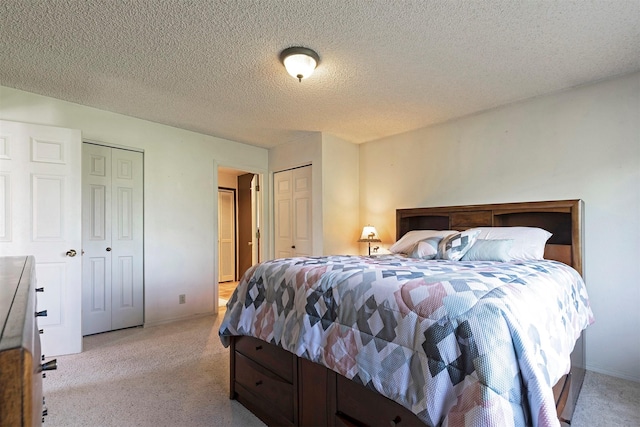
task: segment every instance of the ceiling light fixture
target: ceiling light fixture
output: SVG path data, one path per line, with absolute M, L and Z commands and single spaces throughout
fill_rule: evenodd
M 319 62 L 319 57 L 317 53 L 309 48 L 301 47 L 291 47 L 284 50 L 280 53 L 280 59 L 289 74 L 300 81 L 309 77 L 313 72 Z

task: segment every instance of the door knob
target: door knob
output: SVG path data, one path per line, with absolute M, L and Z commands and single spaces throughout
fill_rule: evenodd
M 110 252 L 112 250 L 111 247 L 107 247 L 106 250 L 108 252 Z
M 73 257 L 77 254 L 76 250 L 72 249 L 70 249 L 70 250 L 66 252 L 66 256 Z

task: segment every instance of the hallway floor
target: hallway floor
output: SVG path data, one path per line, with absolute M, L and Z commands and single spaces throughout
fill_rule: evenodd
M 219 283 L 219 306 L 224 306 L 230 298 L 233 292 L 236 288 L 239 282 L 236 281 L 225 282 Z

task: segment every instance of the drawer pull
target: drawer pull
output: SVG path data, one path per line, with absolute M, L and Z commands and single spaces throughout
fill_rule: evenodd
M 44 417 L 48 415 L 48 409 L 45 408 L 42 412 L 42 417 Z
M 395 427 L 395 426 L 399 425 L 402 420 L 400 416 L 396 416 L 393 420 L 390 421 L 390 425 L 391 427 Z
M 36 312 L 35 315 L 37 317 L 46 317 L 47 315 L 47 310 L 43 310 L 43 311 Z
M 255 347 L 256 351 L 262 350 L 263 348 L 263 346 L 261 345 L 259 345 Z
M 43 329 L 39 329 L 39 334 L 43 334 L 44 332 L 44 330 Z
M 57 359 L 54 359 L 50 361 L 40 365 L 40 371 L 56 370 L 57 368 Z
M 262 385 L 264 383 L 262 382 L 264 381 L 260 380 L 256 382 L 255 385 L 258 386 Z
M 35 289 L 37 293 L 38 292 L 44 292 L 44 287 L 40 287 Z

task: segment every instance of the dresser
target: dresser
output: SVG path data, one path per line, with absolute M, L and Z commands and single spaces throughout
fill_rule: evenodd
M 37 317 L 46 315 L 46 311 L 37 312 L 36 303 L 36 292 L 43 290 L 36 287 L 35 270 L 35 259 L 31 256 L 0 257 L 0 427 L 11 426 L 40 426 L 46 414 L 42 392 L 43 370 L 56 369 L 56 360 L 45 363 L 41 354 L 39 331 L 37 324 Z

